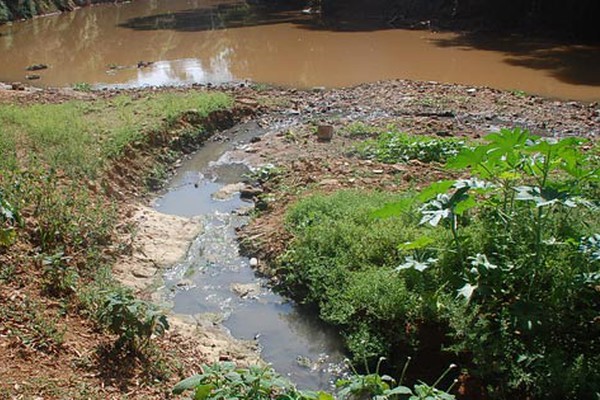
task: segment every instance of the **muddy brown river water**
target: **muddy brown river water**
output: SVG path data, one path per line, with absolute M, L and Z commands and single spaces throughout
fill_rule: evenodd
M 0 81 L 25 81 L 27 66 L 40 63 L 48 64 L 49 68 L 35 73 L 42 78 L 31 82 L 41 86 L 82 84 L 137 86 L 192 83 L 221 83 L 236 80 L 245 80 L 297 87 L 337 87 L 394 78 L 480 85 L 509 90 L 518 90 L 550 97 L 588 101 L 600 100 L 600 46 L 584 45 L 564 45 L 521 38 L 484 38 L 480 36 L 393 29 L 386 27 L 360 27 L 349 25 L 339 28 L 298 11 L 257 9 L 237 0 L 137 0 L 127 4 L 94 6 L 68 13 L 0 26 Z

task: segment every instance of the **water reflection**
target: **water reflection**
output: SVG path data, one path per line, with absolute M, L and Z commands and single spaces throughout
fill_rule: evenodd
M 231 52 L 225 49 L 211 59 L 206 67 L 200 59 L 188 59 L 168 61 L 161 61 L 155 62 L 146 67 L 137 69 L 137 75 L 125 83 L 124 86 L 151 86 L 172 85 L 198 83 L 213 83 L 217 84 L 229 82 L 234 80 L 234 76 L 230 70 L 228 55 Z M 116 77 L 121 71 L 117 70 L 114 73 Z

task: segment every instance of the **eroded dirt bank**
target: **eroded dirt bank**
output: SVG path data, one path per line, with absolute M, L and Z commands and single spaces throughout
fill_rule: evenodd
M 344 89 L 300 91 L 249 85 L 238 85 L 219 89 L 231 94 L 237 99 L 237 109 L 251 108 L 251 112 L 225 116 L 211 122 L 214 132 L 225 118 L 227 126 L 242 118 L 253 118 L 262 126 L 273 128 L 271 133 L 234 152 L 231 157 L 248 163 L 258 168 L 272 163 L 279 171 L 277 180 L 266 183 L 252 193 L 260 199 L 259 206 L 265 211 L 240 233 L 246 248 L 258 257 L 258 268 L 267 268 L 270 261 L 284 249 L 290 236 L 283 230 L 282 219 L 287 205 L 299 197 L 315 191 L 331 191 L 343 188 L 381 188 L 392 191 L 418 186 L 447 174 L 442 168 L 415 162 L 404 164 L 385 164 L 370 160 L 360 160 L 351 153 L 360 138 L 343 132 L 358 121 L 368 126 L 383 127 L 391 124 L 410 134 L 426 134 L 440 136 L 479 137 L 497 128 L 520 126 L 539 134 L 554 136 L 576 135 L 596 139 L 600 133 L 600 106 L 596 103 L 563 102 L 485 88 L 422 82 L 390 81 Z M 145 298 L 150 298 L 152 286 L 163 270 L 183 256 L 190 242 L 203 228 L 197 220 L 160 215 L 147 207 L 150 195 L 142 190 L 143 178 L 138 172 L 146 171 L 157 162 L 160 151 L 133 147 L 126 152 L 136 162 L 124 161 L 108 172 L 105 184 L 113 202 L 121 206 L 121 222 L 118 242 L 124 248 L 114 268 L 115 275 Z M 249 363 L 259 360 L 250 345 L 234 341 L 212 322 L 171 319 L 172 331 L 159 340 L 163 350 L 178 360 L 184 373 L 189 374 L 199 370 L 199 364 L 221 359 Z M 81 321 L 76 321 L 77 329 L 69 333 L 69 356 L 58 361 L 65 365 L 86 358 L 91 365 L 77 367 L 52 378 L 58 387 L 74 387 L 79 383 L 74 372 L 82 371 L 88 384 L 99 386 L 98 398 L 117 397 L 127 394 L 140 398 L 163 398 L 168 384 L 135 386 L 136 375 L 126 383 L 117 378 L 121 367 L 101 368 L 102 360 L 95 359 L 90 347 L 82 346 L 81 333 L 88 344 L 101 344 L 106 338 Z M 24 383 L 33 376 L 45 377 L 40 368 L 47 368 L 58 360 L 32 352 L 24 363 L 17 347 L 6 346 L 2 354 L 2 375 L 9 377 L 10 387 L 5 392 L 18 399 Z M 54 103 L 78 99 L 91 99 L 120 95 L 123 91 L 79 92 L 68 89 L 32 89 L 16 90 L 0 87 L 0 101 L 16 104 Z M 332 124 L 336 132 L 331 142 L 318 142 L 313 130 L 320 123 Z M 193 114 L 184 114 L 180 121 L 183 125 L 196 123 Z M 179 93 L 203 89 L 191 87 L 158 90 Z M 129 95 L 143 97 L 150 89 L 126 91 Z M 156 149 L 165 149 L 165 138 L 156 135 Z M 3 294 L 3 298 L 18 299 L 23 295 L 17 292 Z M 58 307 L 59 303 L 50 301 L 48 307 Z M 49 394 L 47 398 L 61 398 L 59 394 Z

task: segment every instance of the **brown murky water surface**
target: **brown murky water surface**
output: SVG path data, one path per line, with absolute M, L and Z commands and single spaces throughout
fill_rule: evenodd
M 227 81 L 249 79 L 253 81 L 299 87 L 337 87 L 394 78 L 435 81 L 489 86 L 502 89 L 518 90 L 550 97 L 591 101 L 600 100 L 600 46 L 563 45 L 517 38 L 501 39 L 486 39 L 479 36 L 346 25 L 336 28 L 324 23 L 317 18 L 288 10 L 259 10 L 238 1 L 190 0 L 137 0 L 129 4 L 96 6 L 61 15 L 51 16 L 0 27 L 0 81 L 24 81 L 28 64 L 43 63 L 51 67 L 35 73 L 42 78 L 31 83 L 42 86 L 81 83 L 134 86 L 191 83 L 221 83 Z M 152 65 L 137 67 L 140 61 L 153 61 Z

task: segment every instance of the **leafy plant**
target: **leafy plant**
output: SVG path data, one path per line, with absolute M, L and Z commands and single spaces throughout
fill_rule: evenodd
M 452 400 L 456 398 L 449 393 L 457 382 L 456 379 L 451 386 L 446 390 L 442 390 L 436 387 L 457 366 L 452 364 L 443 372 L 433 385 L 429 385 L 423 382 L 418 383 L 412 388 L 403 385 L 404 376 L 408 368 L 411 359 L 409 356 L 403 368 L 401 376 L 398 382 L 388 375 L 382 375 L 380 372 L 380 365 L 384 358 L 380 358 L 374 373 L 369 373 L 368 368 L 366 375 L 359 374 L 354 369 L 354 374 L 347 379 L 338 380 L 336 385 L 339 389 L 337 394 L 340 400 L 348 400 L 365 399 L 370 398 L 376 400 L 393 400 L 397 399 L 418 400 Z
M 415 195 L 396 196 L 373 193 L 340 192 L 330 196 L 312 196 L 299 202 L 287 213 L 286 226 L 294 238 L 278 262 L 280 283 L 295 299 L 318 307 L 321 318 L 339 327 L 353 356 L 360 359 L 420 350 L 420 340 L 427 339 L 429 348 L 437 346 L 472 361 L 467 367 L 469 373 L 485 381 L 487 392 L 492 398 L 527 395 L 561 398 L 584 398 L 586 393 L 598 393 L 600 332 L 596 319 L 600 303 L 598 249 L 598 176 L 597 159 L 581 151 L 581 139 L 546 140 L 516 128 L 491 134 L 476 146 L 462 149 L 447 165 L 462 172 L 465 178 L 435 182 Z M 431 344 L 432 331 L 445 339 L 443 343 Z M 375 387 L 382 382 L 372 376 Z
M 43 258 L 42 263 L 44 270 L 45 285 L 49 293 L 56 296 L 67 296 L 75 293 L 76 291 L 79 278 L 79 275 L 76 269 L 69 265 L 72 257 L 66 256 L 63 252 L 59 252 L 51 256 L 47 256 Z
M 380 359 L 375 372 L 364 375 L 358 374 L 355 370 L 353 375 L 346 379 L 339 380 L 336 384 L 338 389 L 335 397 L 331 394 L 321 391 L 300 391 L 286 379 L 282 377 L 269 367 L 250 366 L 249 368 L 239 368 L 233 363 L 218 363 L 211 365 L 203 365 L 201 374 L 195 375 L 181 381 L 172 390 L 174 394 L 181 394 L 187 391 L 193 391 L 195 400 L 312 400 L 350 400 L 363 399 L 386 400 L 404 399 L 413 400 L 453 400 L 454 396 L 448 394 L 453 385 L 446 391 L 435 388 L 455 366 L 450 366 L 433 385 L 428 385 L 422 382 L 414 385 L 412 389 L 401 384 L 408 365 L 408 361 L 405 365 L 399 382 L 396 386 L 395 380 L 389 376 L 380 374 L 379 369 L 382 359 Z
M 166 316 L 159 311 L 154 305 L 145 301 L 137 299 L 129 293 L 122 291 L 108 292 L 106 298 L 98 312 L 98 318 L 100 322 L 106 326 L 110 331 L 119 336 L 115 344 L 118 349 L 122 349 L 126 348 L 134 350 L 139 349 L 144 349 L 149 343 L 152 336 L 163 334 L 169 327 Z
M 262 184 L 276 177 L 282 173 L 282 170 L 272 164 L 267 164 L 255 169 L 244 177 L 250 181 L 255 181 Z
M 591 364 L 583 363 L 584 367 L 578 366 L 577 356 L 594 363 L 592 353 L 582 345 L 594 330 L 585 319 L 599 301 L 597 292 L 592 289 L 598 269 L 594 258 L 596 242 L 594 235 L 583 236 L 597 227 L 589 222 L 597 212 L 597 205 L 583 197 L 586 190 L 593 192 L 599 178 L 597 167 L 578 148 L 582 141 L 574 138 L 555 140 L 542 139 L 519 129 L 501 131 L 487 136 L 485 144 L 465 149 L 447 163 L 449 168 L 466 170 L 474 176 L 470 179 L 436 182 L 421 192 L 415 199 L 426 202 L 420 209 L 422 216 L 420 223 L 435 228 L 445 227 L 453 236 L 455 256 L 450 248 L 437 253 L 438 262 L 432 266 L 408 257 L 398 270 L 409 268 L 422 272 L 436 270 L 446 287 L 454 287 L 458 299 L 466 300 L 468 318 L 449 315 L 452 334 L 456 340 L 455 349 L 468 349 L 483 376 L 489 377 L 501 370 L 507 377 L 508 389 L 539 393 L 550 387 L 548 377 L 558 373 L 556 359 L 562 359 L 568 373 L 589 376 Z M 554 384 L 551 391 L 565 395 L 570 390 L 584 390 Z M 568 336 L 570 341 L 571 355 L 563 351 Z M 503 332 L 498 336 L 492 335 L 495 329 Z M 387 206 L 387 210 L 394 210 L 394 204 Z M 425 242 L 424 248 L 435 244 Z M 593 347 L 598 345 L 597 340 L 592 340 Z M 587 262 L 581 255 L 588 255 Z
M 350 124 L 343 128 L 342 134 L 351 138 L 370 137 L 378 133 L 378 129 L 366 124 L 362 122 L 355 122 Z
M 412 160 L 418 160 L 424 162 L 444 162 L 448 159 L 456 155 L 460 150 L 466 146 L 464 141 L 452 138 L 436 138 L 428 136 L 416 136 L 394 131 L 391 127 L 390 130 L 379 135 L 376 139 L 368 140 L 356 146 L 357 153 L 363 158 L 372 159 L 387 163 L 393 163 L 406 162 Z
M 16 238 L 16 234 L 15 225 L 20 223 L 20 216 L 16 210 L 5 198 L 2 190 L 0 187 L 0 247 L 4 246 L 8 246 L 13 243 Z
M 80 82 L 73 84 L 73 89 L 77 91 L 85 92 L 89 92 L 92 91 L 92 85 L 88 83 L 84 82 Z
M 395 348 L 412 348 L 420 334 L 416 322 L 428 314 L 435 302 L 422 302 L 419 294 L 409 290 L 414 285 L 438 285 L 435 276 L 428 280 L 417 276 L 403 277 L 394 271 L 405 261 L 404 253 L 398 250 L 398 243 L 414 242 L 422 236 L 410 202 L 404 202 L 405 197 L 375 192 L 342 191 L 330 196 L 317 195 L 302 200 L 292 207 L 287 214 L 286 225 L 294 237 L 287 251 L 278 259 L 277 264 L 282 288 L 298 302 L 318 306 L 321 319 L 341 327 L 347 345 L 352 352 L 354 359 L 367 359 L 376 361 L 379 356 L 386 356 Z M 372 212 L 387 203 L 401 204 L 405 212 L 393 220 L 373 219 Z M 415 256 L 420 262 L 436 255 L 432 253 L 424 252 Z M 433 234 L 434 242 L 439 240 Z
M 238 368 L 232 363 L 217 363 L 211 366 L 203 365 L 203 373 L 188 378 L 178 383 L 173 389 L 173 394 L 180 394 L 189 390 L 194 391 L 194 400 L 269 400 L 273 399 L 284 400 L 335 400 L 332 396 L 323 392 L 299 391 L 287 380 L 276 373 L 269 367 L 250 366 L 249 368 Z

